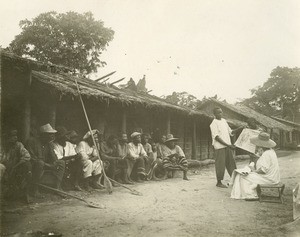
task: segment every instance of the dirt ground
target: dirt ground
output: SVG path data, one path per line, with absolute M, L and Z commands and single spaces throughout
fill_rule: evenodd
M 2 234 L 5 235 L 20 232 L 35 231 L 39 230 L 60 233 L 66 236 L 192 236 L 300 236 L 300 224 L 291 223 L 293 219 L 292 202 L 292 190 L 300 179 L 300 152 L 286 152 L 280 151 L 278 154 L 282 180 L 286 185 L 284 196 L 284 204 L 269 203 L 254 201 L 250 202 L 230 199 L 230 189 L 220 189 L 215 186 L 214 165 L 196 170 L 190 170 L 190 181 L 185 181 L 180 178 L 181 174 L 176 178 L 158 182 L 152 181 L 142 184 L 129 186 L 144 194 L 141 196 L 132 195 L 129 191 L 120 187 L 114 189 L 114 193 L 110 195 L 103 190 L 84 196 L 90 201 L 99 202 L 105 205 L 106 209 L 96 209 L 88 207 L 82 202 L 77 200 L 56 198 L 52 201 L 24 206 L 4 207 L 2 219 Z M 237 162 L 238 167 L 243 167 L 248 161 Z M 225 182 L 229 181 L 229 177 L 226 173 Z

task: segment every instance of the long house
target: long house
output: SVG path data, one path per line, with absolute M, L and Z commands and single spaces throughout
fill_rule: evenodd
M 130 133 L 137 130 L 147 133 L 154 133 L 159 132 L 163 134 L 171 133 L 179 139 L 179 143 L 188 158 L 202 160 L 213 157 L 213 150 L 211 144 L 211 136 L 209 126 L 212 120 L 211 114 L 175 105 L 155 96 L 126 89 L 120 89 L 112 85 L 103 84 L 89 79 L 81 75 L 75 75 L 67 68 L 58 65 L 46 64 L 17 56 L 1 49 L 1 134 L 2 139 L 5 132 L 12 128 L 18 129 L 21 141 L 25 142 L 33 131 L 45 123 L 49 123 L 54 127 L 59 125 L 76 131 L 82 136 L 88 128 L 78 96 L 75 81 L 77 81 L 85 104 L 92 128 L 100 130 L 106 138 L 111 134 Z

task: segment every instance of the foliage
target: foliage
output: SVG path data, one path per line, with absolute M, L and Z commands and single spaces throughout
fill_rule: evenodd
M 260 112 L 270 115 L 275 115 L 279 113 L 284 117 L 288 116 L 293 117 L 299 108 L 300 100 L 299 94 L 300 84 L 300 68 L 276 67 L 271 73 L 269 78 L 263 85 L 251 90 L 252 97 L 243 101 L 243 104 L 253 108 Z
M 185 107 L 191 108 L 192 109 L 196 109 L 201 105 L 201 101 L 199 100 L 194 96 L 186 92 L 173 92 L 172 95 L 169 95 L 165 97 L 166 101 L 170 103 Z
M 108 44 L 113 38 L 114 32 L 112 29 L 104 27 L 103 21 L 95 20 L 92 13 L 88 12 L 81 14 L 74 12 L 61 13 L 61 14 L 51 11 L 39 15 L 31 21 L 27 20 L 28 19 L 20 21 L 20 27 L 23 31 L 10 43 L 10 49 L 15 53 L 21 56 L 30 57 L 42 62 L 49 63 L 60 64 L 71 68 L 78 72 L 84 73 L 86 74 L 97 71 L 97 67 L 106 65 L 106 62 L 100 61 L 99 57 Z

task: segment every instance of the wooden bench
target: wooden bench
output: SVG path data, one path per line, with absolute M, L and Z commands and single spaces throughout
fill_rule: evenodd
M 280 184 L 273 185 L 267 184 L 269 185 L 263 184 L 258 184 L 257 187 L 257 192 L 259 199 L 260 202 L 270 202 L 279 203 L 283 203 L 283 193 L 285 186 L 285 184 L 279 183 Z M 266 195 L 262 194 L 262 191 L 267 189 L 270 190 L 276 190 L 276 188 L 278 192 L 278 196 L 274 196 Z

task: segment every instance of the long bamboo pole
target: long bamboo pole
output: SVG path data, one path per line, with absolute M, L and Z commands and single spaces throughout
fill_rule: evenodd
M 113 193 L 112 192 L 112 185 L 110 181 L 105 172 L 104 167 L 104 166 L 100 157 L 98 147 L 95 140 L 91 127 L 88 117 L 82 97 L 80 91 L 76 78 L 75 77 L 75 82 L 79 96 L 86 120 L 86 121 L 88 125 L 89 131 L 91 134 L 92 139 L 96 150 L 97 151 L 97 155 L 100 163 L 102 167 L 102 169 L 104 180 L 104 185 L 109 194 Z

